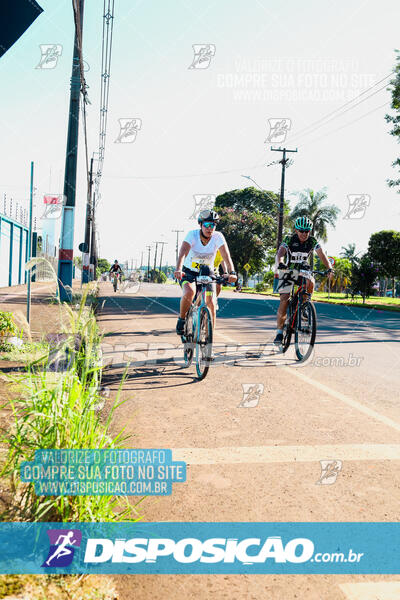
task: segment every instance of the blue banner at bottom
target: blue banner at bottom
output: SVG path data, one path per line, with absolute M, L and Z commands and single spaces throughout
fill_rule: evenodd
M 400 523 L 205 523 L 199 522 L 181 523 L 177 522 L 133 523 L 18 523 L 0 523 L 0 574 L 94 574 L 337 574 L 400 574 Z

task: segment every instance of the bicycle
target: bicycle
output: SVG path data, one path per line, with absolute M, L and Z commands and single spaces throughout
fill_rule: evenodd
M 184 326 L 184 333 L 181 337 L 184 347 L 184 359 L 186 368 L 190 366 L 195 352 L 196 364 L 196 370 L 199 380 L 204 379 L 208 372 L 211 360 L 212 353 L 213 331 L 212 319 L 210 311 L 206 303 L 206 291 L 207 285 L 213 282 L 218 283 L 226 282 L 227 278 L 219 276 L 198 274 L 195 279 L 196 285 L 196 292 L 191 305 L 187 313 Z
M 282 352 L 285 353 L 288 349 L 290 345 L 293 332 L 295 337 L 295 350 L 298 361 L 305 362 L 311 354 L 314 346 L 316 336 L 317 324 L 317 319 L 315 307 L 311 299 L 311 294 L 307 292 L 307 279 L 310 279 L 315 273 L 324 276 L 329 272 L 327 271 L 310 270 L 308 263 L 307 265 L 301 265 L 301 269 L 286 269 L 283 278 L 283 284 L 292 283 L 298 286 L 295 292 L 293 284 L 287 310 L 286 319 L 283 329 Z

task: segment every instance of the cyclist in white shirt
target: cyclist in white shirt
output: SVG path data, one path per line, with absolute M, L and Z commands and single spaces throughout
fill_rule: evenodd
M 214 210 L 204 210 L 199 213 L 198 220 L 200 228 L 189 232 L 182 243 L 175 272 L 175 276 L 180 282 L 183 292 L 180 307 L 180 316 L 177 322 L 176 331 L 179 336 L 183 334 L 185 318 L 196 291 L 195 279 L 201 268 L 208 267 L 209 272 L 214 272 L 214 262 L 218 249 L 228 270 L 228 282 L 233 282 L 237 279 L 233 264 L 226 241 L 222 233 L 214 230 L 220 218 Z M 215 328 L 215 282 L 207 287 L 206 297 L 208 306 L 210 310 L 214 326 Z

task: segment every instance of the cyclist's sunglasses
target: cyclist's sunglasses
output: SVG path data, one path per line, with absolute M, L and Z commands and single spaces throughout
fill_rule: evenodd
M 310 233 L 310 230 L 308 229 L 297 228 L 297 231 L 305 233 Z
M 216 223 L 214 222 L 204 222 L 202 223 L 204 227 L 209 228 L 211 227 L 214 228 L 216 227 Z

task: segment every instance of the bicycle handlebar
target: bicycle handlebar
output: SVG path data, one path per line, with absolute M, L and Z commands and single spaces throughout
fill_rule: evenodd
M 309 265 L 299 265 L 299 268 L 293 267 L 290 268 L 285 265 L 284 267 L 280 265 L 278 265 L 278 269 L 281 270 L 299 270 L 297 271 L 305 270 L 313 274 L 317 274 L 322 276 L 326 276 L 328 273 L 333 271 L 333 269 L 327 270 L 326 271 L 312 270 L 309 267 Z
M 215 276 L 211 274 L 209 275 L 204 276 L 196 274 L 195 277 L 196 280 L 200 277 L 206 277 L 214 281 L 218 284 L 221 284 L 225 282 L 228 283 L 228 280 L 229 276 Z M 202 282 L 197 281 L 199 285 L 205 285 L 210 282 Z M 231 284 L 234 285 L 234 283 Z

